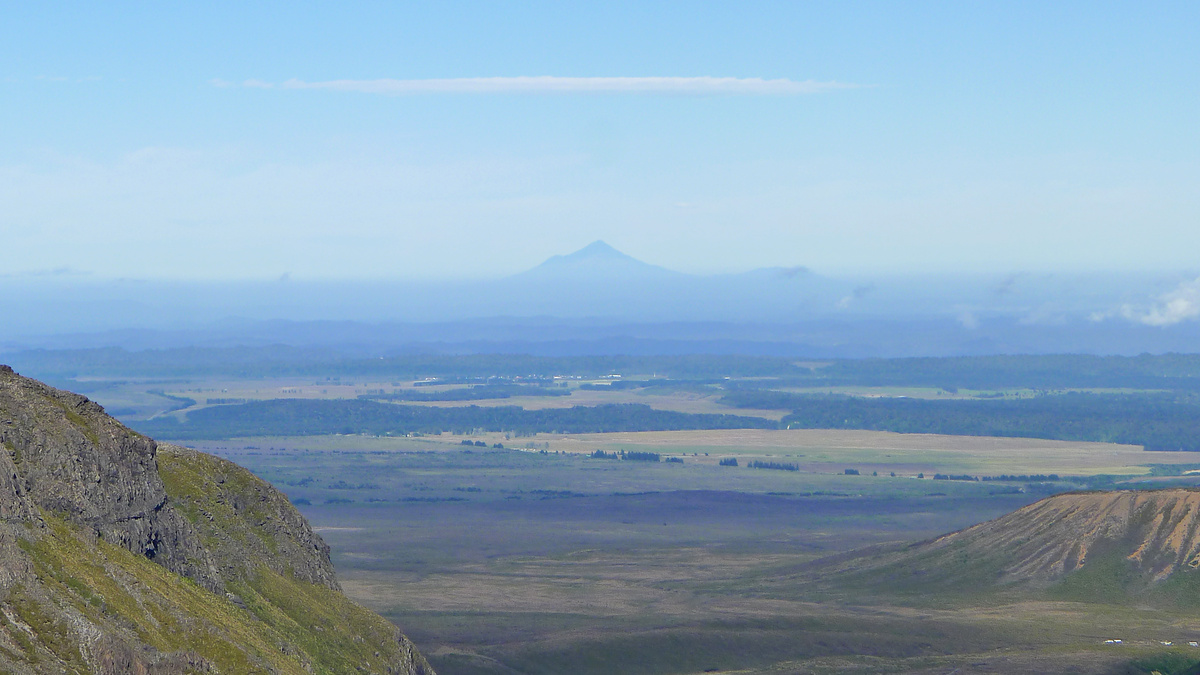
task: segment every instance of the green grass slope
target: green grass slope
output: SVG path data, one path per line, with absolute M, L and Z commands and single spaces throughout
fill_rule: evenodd
M 81 673 L 159 675 L 194 673 L 386 673 L 392 675 L 433 675 L 432 668 L 395 626 L 346 598 L 339 589 L 326 546 L 282 493 L 235 464 L 180 447 L 162 446 L 119 425 L 88 399 L 53 389 L 0 367 L 0 674 Z

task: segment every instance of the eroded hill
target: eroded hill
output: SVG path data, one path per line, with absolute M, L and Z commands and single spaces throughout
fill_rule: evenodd
M 1118 601 L 1135 597 L 1144 602 L 1164 601 L 1194 603 L 1200 583 L 1200 490 L 1178 489 L 1066 493 L 1050 497 L 994 520 L 897 550 L 864 552 L 824 564 L 817 576 L 845 588 L 857 586 L 879 592 L 945 593 L 991 591 L 1040 592 L 1087 601 Z
M 232 463 L 186 449 L 161 445 L 122 426 L 85 397 L 53 389 L 0 366 L 0 609 L 0 671 L 12 673 L 332 673 L 355 672 L 431 675 L 433 670 L 405 637 L 387 621 L 346 599 L 340 592 L 325 544 L 281 493 Z

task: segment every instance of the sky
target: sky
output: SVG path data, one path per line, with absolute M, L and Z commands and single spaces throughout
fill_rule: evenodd
M 0 12 L 0 275 L 188 280 L 485 278 L 515 273 L 599 239 L 652 264 L 699 274 L 801 265 L 827 275 L 929 272 L 1196 272 L 1200 265 L 1200 44 L 1198 3 L 1005 2 L 503 3 L 1 3 Z

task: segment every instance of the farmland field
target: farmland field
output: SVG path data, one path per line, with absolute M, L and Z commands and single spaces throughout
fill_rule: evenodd
M 178 416 L 211 406 L 282 398 L 320 400 L 353 399 L 378 393 L 417 392 L 428 394 L 468 390 L 464 385 L 414 387 L 412 383 L 387 380 L 315 380 L 311 378 L 270 378 L 258 380 L 231 378 L 177 379 L 86 378 L 63 385 L 101 399 L 123 419 L 145 419 L 161 415 Z M 421 405 L 442 407 L 483 406 L 518 406 L 530 410 L 611 404 L 640 403 L 657 409 L 689 413 L 732 413 L 780 420 L 788 411 L 784 409 L 733 409 L 719 402 L 723 392 L 716 388 L 581 389 L 576 382 L 565 389 L 566 396 L 530 396 L 512 395 L 502 398 L 486 398 L 469 400 L 403 401 L 407 405 Z
M 245 442 L 258 446 L 314 450 L 423 451 L 459 449 L 463 440 L 479 441 L 490 447 L 499 442 L 511 448 L 551 449 L 556 452 L 579 454 L 618 450 L 647 451 L 684 458 L 688 465 L 716 465 L 721 458 L 778 459 L 795 463 L 809 474 L 841 474 L 845 468 L 863 468 L 902 475 L 947 473 L 996 474 L 1058 474 L 1074 476 L 1109 474 L 1129 476 L 1145 474 L 1153 464 L 1190 466 L 1200 461 L 1193 453 L 1143 451 L 1139 446 L 1084 442 L 843 430 L 791 430 L 733 429 L 562 435 L 544 434 L 515 438 L 503 433 L 460 435 L 447 434 L 417 438 L 356 436 L 268 437 Z M 197 447 L 218 449 L 231 444 L 223 441 L 199 441 Z

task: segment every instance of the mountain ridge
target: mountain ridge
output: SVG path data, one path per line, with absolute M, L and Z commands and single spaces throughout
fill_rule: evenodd
M 190 673 L 300 673 L 377 672 L 398 675 L 434 675 L 431 667 L 397 628 L 341 595 L 326 545 L 281 493 L 237 465 L 195 451 L 160 444 L 124 427 L 88 398 L 52 388 L 0 365 L 0 672 L 27 675 L 37 673 L 133 673 L 171 675 Z

